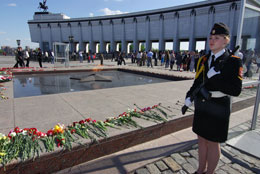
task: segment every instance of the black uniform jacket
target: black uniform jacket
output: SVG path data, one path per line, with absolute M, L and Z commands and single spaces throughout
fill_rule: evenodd
M 192 96 L 195 98 L 195 109 L 194 114 L 193 125 L 192 130 L 198 135 L 208 140 L 216 142 L 225 142 L 227 138 L 228 132 L 230 112 L 230 97 L 226 96 L 217 98 L 212 98 L 209 100 L 203 100 L 202 96 L 199 91 L 196 96 Z M 198 62 L 196 78 L 192 86 L 188 92 L 186 97 L 193 95 L 193 91 L 205 80 L 206 81 L 205 86 L 208 91 L 219 91 L 225 94 L 232 96 L 237 96 L 241 93 L 242 83 L 242 66 L 241 59 L 237 57 L 230 55 L 227 50 L 222 56 L 218 57 L 213 66 L 220 66 L 220 74 L 215 75 L 209 79 L 207 79 L 207 73 L 209 70 L 208 61 L 209 55 L 202 57 Z
M 227 51 L 221 56 L 216 59 L 215 64 L 217 66 L 223 63 L 222 68 L 220 68 L 220 74 L 215 75 L 209 79 L 207 79 L 207 73 L 209 70 L 208 61 L 209 55 L 204 56 L 200 58 L 199 63 L 197 67 L 196 74 L 197 72 L 196 76 L 198 76 L 194 81 L 193 85 L 187 93 L 186 98 L 190 96 L 197 87 L 205 80 L 207 81 L 205 85 L 206 89 L 209 91 L 220 91 L 224 93 L 225 94 L 232 96 L 237 96 L 241 93 L 242 85 L 242 72 L 243 74 L 242 62 L 240 58 L 232 55 Z M 203 72 L 202 70 L 199 75 L 198 73 L 201 68 L 203 68 Z

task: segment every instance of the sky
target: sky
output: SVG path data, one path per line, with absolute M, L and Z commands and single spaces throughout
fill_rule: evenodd
M 72 18 L 88 17 L 95 16 L 100 16 L 109 15 L 142 11 L 156 9 L 165 8 L 180 5 L 188 4 L 198 2 L 203 0 L 137 0 L 47 0 L 48 11 L 52 13 L 62 13 Z M 0 29 L 0 46 L 7 46 L 16 47 L 17 45 L 16 41 L 17 39 L 21 40 L 21 46 L 23 47 L 28 46 L 32 48 L 36 48 L 40 44 L 31 42 L 29 28 L 28 24 L 28 20 L 32 20 L 35 12 L 39 12 L 38 5 L 39 7 L 39 2 L 43 2 L 43 0 L 0 0 L 0 14 L 1 18 Z

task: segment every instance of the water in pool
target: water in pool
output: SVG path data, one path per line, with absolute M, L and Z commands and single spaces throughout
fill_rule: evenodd
M 49 74 L 25 75 L 15 75 L 13 80 L 14 86 L 14 98 L 52 94 L 80 91 L 100 89 L 127 86 L 139 85 L 155 83 L 169 82 L 169 80 L 162 79 L 148 76 L 141 75 L 119 71 L 114 70 L 112 71 L 86 72 L 68 73 Z M 106 77 L 111 78 L 112 82 L 102 81 L 94 81 L 82 82 L 76 79 L 84 79 L 88 77 L 94 73 L 98 75 L 102 75 Z

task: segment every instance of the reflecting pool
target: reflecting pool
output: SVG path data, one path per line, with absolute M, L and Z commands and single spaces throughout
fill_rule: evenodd
M 15 75 L 13 80 L 14 86 L 14 98 L 52 94 L 71 92 L 77 91 L 94 90 L 99 89 L 119 87 L 128 86 L 149 84 L 156 83 L 169 82 L 170 80 L 163 79 L 159 78 L 136 74 L 114 70 L 110 71 L 88 72 L 81 72 L 48 74 L 26 75 Z M 84 79 L 90 77 L 93 73 L 107 77 L 112 80 L 111 82 L 103 81 L 89 81 L 85 82 L 78 79 Z

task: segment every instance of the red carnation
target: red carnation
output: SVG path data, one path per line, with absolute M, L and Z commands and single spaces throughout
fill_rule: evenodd
M 37 131 L 36 134 L 39 138 L 41 136 L 41 132 L 39 131 Z
M 93 119 L 89 118 L 88 118 L 84 121 L 89 122 Z
M 49 130 L 47 133 L 47 136 L 53 136 L 54 133 L 53 130 Z
M 16 133 L 20 133 L 20 128 L 19 127 L 15 127 L 14 132 Z
M 84 124 L 85 122 L 86 121 L 82 120 L 78 122 L 81 124 Z
M 75 127 L 75 125 L 79 122 L 73 122 L 73 126 Z
M 30 128 L 29 131 L 33 132 L 37 132 L 37 129 L 35 128 Z
M 29 131 L 29 128 L 24 128 L 23 131 Z
M 75 128 L 74 130 L 73 128 L 71 131 L 72 134 L 76 132 Z

